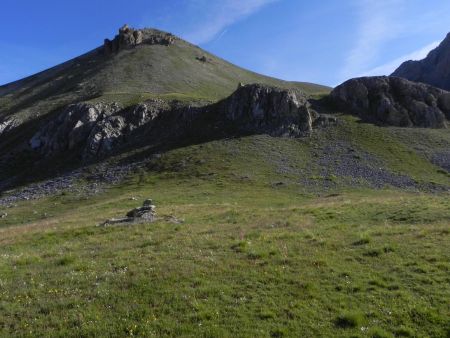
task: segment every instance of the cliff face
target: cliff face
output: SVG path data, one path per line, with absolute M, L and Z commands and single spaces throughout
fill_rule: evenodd
M 437 48 L 430 52 L 426 58 L 420 61 L 408 61 L 402 64 L 391 76 L 401 77 L 412 81 L 426 83 L 446 90 L 450 90 L 450 32 L 445 39 Z

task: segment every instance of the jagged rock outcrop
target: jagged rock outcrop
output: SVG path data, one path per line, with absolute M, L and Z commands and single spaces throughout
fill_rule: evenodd
M 144 139 L 145 144 L 177 141 L 185 139 L 217 137 L 217 132 L 226 136 L 228 132 L 233 134 L 266 133 L 275 136 L 286 136 L 297 137 L 309 135 L 315 126 L 325 126 L 336 122 L 333 117 L 322 116 L 312 110 L 306 96 L 300 92 L 258 85 L 241 86 L 228 98 L 218 103 L 199 106 L 189 106 L 179 103 L 170 103 L 158 99 L 150 100 L 125 109 L 116 103 L 81 103 L 70 105 L 55 118 L 42 127 L 32 138 L 29 143 L 32 148 L 46 156 L 67 151 L 77 150 L 85 161 L 105 157 L 126 144 L 133 145 Z
M 131 28 L 127 25 L 125 25 L 119 29 L 119 33 L 113 40 L 105 39 L 104 44 L 103 50 L 106 55 L 119 51 L 119 50 L 132 48 L 141 44 L 157 45 L 163 45 L 168 46 L 174 43 L 176 38 L 171 34 L 158 31 L 150 29 L 146 29 L 138 30 Z
M 70 105 L 55 119 L 51 121 L 38 131 L 30 141 L 30 146 L 47 156 L 64 151 L 69 151 L 81 146 L 82 157 L 86 160 L 97 157 L 101 157 L 111 152 L 118 144 L 123 143 L 124 139 L 136 129 L 152 122 L 158 115 L 162 105 L 162 101 L 154 100 L 147 103 L 140 104 L 130 109 L 124 109 L 117 103 L 108 104 L 104 103 L 81 103 Z
M 428 85 L 412 82 L 398 77 L 365 77 L 352 79 L 335 88 L 330 95 L 333 101 L 343 110 L 358 116 L 365 121 L 379 124 L 406 127 L 446 128 L 446 118 L 450 120 L 450 93 Z
M 276 136 L 291 136 L 296 137 L 308 134 L 312 131 L 314 122 L 319 116 L 316 112 L 312 110 L 306 96 L 292 90 L 288 90 L 253 84 L 251 85 L 239 85 L 238 89 L 225 101 L 225 117 L 235 125 L 239 129 L 244 132 L 259 132 L 266 133 Z
M 450 32 L 443 41 L 437 48 L 430 52 L 425 59 L 418 61 L 405 61 L 391 76 L 401 77 L 413 81 L 425 83 L 445 90 L 450 90 Z

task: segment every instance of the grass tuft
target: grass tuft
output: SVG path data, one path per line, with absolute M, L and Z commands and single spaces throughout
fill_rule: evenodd
M 364 320 L 364 316 L 361 313 L 357 312 L 344 312 L 337 317 L 335 321 L 335 325 L 338 327 L 343 328 L 356 328 L 362 326 Z

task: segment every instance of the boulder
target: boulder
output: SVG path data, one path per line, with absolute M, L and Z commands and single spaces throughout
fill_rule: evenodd
M 335 104 L 341 109 L 352 114 L 359 116 L 362 120 L 378 124 L 405 127 L 447 128 L 446 118 L 450 119 L 450 106 L 449 93 L 437 88 L 428 85 L 412 82 L 398 77 L 364 77 L 349 80 L 334 89 L 330 95 Z
M 249 85 L 242 85 L 240 84 L 238 88 L 225 102 L 225 118 L 241 131 L 250 133 L 254 132 L 261 133 L 267 133 L 274 136 L 292 136 L 296 137 L 308 134 L 312 131 L 314 122 L 319 116 L 316 112 L 312 110 L 306 96 L 304 94 L 289 90 L 255 84 Z

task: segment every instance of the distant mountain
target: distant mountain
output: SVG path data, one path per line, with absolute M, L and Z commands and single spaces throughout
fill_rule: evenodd
M 446 90 L 450 90 L 450 32 L 442 43 L 437 48 L 430 52 L 425 59 L 418 61 L 406 61 L 391 75 L 397 77 L 401 77 L 412 81 L 426 83 L 440 88 Z

